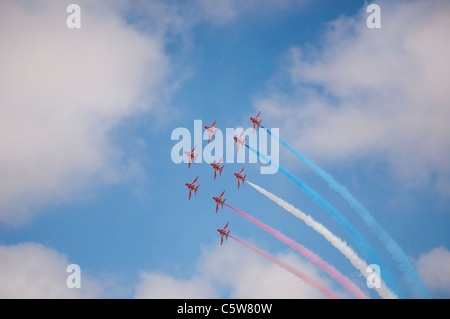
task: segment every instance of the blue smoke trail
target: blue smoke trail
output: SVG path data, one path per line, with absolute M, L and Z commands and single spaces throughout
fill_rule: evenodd
M 306 184 L 296 177 L 282 166 L 269 160 L 269 158 L 253 148 L 246 144 L 245 145 L 247 148 L 275 167 L 304 191 L 309 196 L 337 220 L 351 236 L 372 264 L 373 263 L 379 265 L 382 270 L 383 268 L 383 276 L 387 285 L 392 289 L 394 281 L 392 276 L 387 269 L 387 267 L 384 267 L 372 247 L 364 238 L 348 221 L 337 209 L 330 204 Z
M 365 222 L 377 235 L 399 265 L 400 269 L 405 272 L 408 281 L 415 289 L 415 293 L 421 294 L 423 298 L 430 298 L 429 292 L 406 255 L 399 245 L 394 240 L 374 218 L 364 206 L 342 185 L 338 182 L 328 173 L 314 163 L 301 153 L 277 136 L 273 134 L 270 130 L 262 126 L 260 126 L 287 148 L 312 170 L 326 181 L 330 187 L 339 193 L 359 215 Z

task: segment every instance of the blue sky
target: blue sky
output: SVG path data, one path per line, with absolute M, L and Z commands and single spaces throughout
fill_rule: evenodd
M 230 240 L 221 248 L 216 230 L 229 220 L 231 233 L 295 265 L 345 298 L 349 293 L 295 252 L 225 207 L 215 215 L 213 197 L 226 190 L 227 203 L 250 214 L 306 246 L 342 272 L 373 298 L 378 298 L 351 264 L 333 247 L 309 227 L 245 184 L 238 192 L 234 173 L 244 164 L 226 162 L 223 174 L 213 181 L 213 169 L 206 163 L 191 166 L 172 162 L 172 131 L 183 126 L 193 134 L 195 119 L 208 126 L 216 119 L 218 129 L 252 126 L 248 118 L 261 110 L 263 126 L 280 129 L 280 136 L 316 162 L 350 190 L 404 250 L 434 298 L 446 298 L 450 295 L 449 174 L 450 133 L 446 121 L 450 97 L 445 84 L 450 77 L 447 37 L 450 6 L 444 1 L 381 2 L 382 29 L 367 29 L 364 1 L 224 1 L 178 1 L 80 2 L 82 29 L 68 29 L 65 24 L 67 4 L 41 0 L 37 6 L 5 0 L 0 6 L 0 40 L 9 43 L 0 60 L 5 70 L 0 77 L 5 88 L 0 95 L 3 152 L 0 156 L 0 190 L 0 259 L 1 269 L 0 297 L 53 296 L 48 289 L 63 297 L 238 297 L 322 298 L 321 294 Z M 280 163 L 304 181 L 335 206 L 365 236 L 399 282 L 399 297 L 416 297 L 389 253 L 370 229 L 337 193 L 280 145 Z M 357 246 L 341 226 L 282 174 L 260 175 L 260 163 L 246 163 L 247 178 L 308 213 L 357 250 Z M 70 262 L 80 265 L 85 286 L 77 291 L 65 287 L 66 267 Z M 199 192 L 189 201 L 185 182 L 191 182 L 198 175 Z

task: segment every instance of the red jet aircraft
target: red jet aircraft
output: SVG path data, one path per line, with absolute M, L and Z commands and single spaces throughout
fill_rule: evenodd
M 211 197 L 216 201 L 216 212 L 217 214 L 220 203 L 222 206 L 222 210 L 223 208 L 223 204 L 225 203 L 226 199 L 222 199 L 225 192 L 225 189 L 219 197 L 213 197 L 215 196 Z
M 261 124 L 261 120 L 258 121 L 259 116 L 261 112 L 260 110 L 255 118 L 251 117 L 250 118 L 251 122 L 252 120 L 254 131 L 252 132 L 255 132 L 256 125 L 259 128 Z
M 195 148 L 196 150 L 197 145 L 195 145 L 191 152 L 185 151 L 183 152 L 188 156 L 189 160 L 188 168 L 190 168 L 192 161 L 193 160 L 195 164 L 195 162 L 198 156 L 198 154 L 194 156 Z
M 244 149 L 245 139 L 242 139 L 244 132 L 243 130 L 241 134 L 239 137 L 239 138 L 236 136 L 233 137 L 236 142 L 237 142 L 237 146 L 236 153 L 238 153 L 240 144 L 242 147 L 242 149 Z
M 196 193 L 200 185 L 199 185 L 195 187 L 195 185 L 198 179 L 198 176 L 197 176 L 194 181 L 190 184 L 189 183 L 185 183 L 185 184 L 189 189 L 189 200 L 191 199 L 192 191 L 194 191 L 195 196 L 196 194 Z
M 240 184 L 241 180 L 242 181 L 243 185 L 246 177 L 246 175 L 242 176 L 245 166 L 241 169 L 240 173 L 235 173 L 235 172 L 233 173 L 238 180 L 238 190 L 240 186 Z
M 216 119 L 210 127 L 209 127 L 205 125 L 204 127 L 209 134 L 208 140 L 208 144 L 210 142 L 211 138 L 211 136 L 214 136 L 214 139 L 216 134 L 218 129 L 217 128 L 214 132 L 214 127 L 216 123 Z
M 222 245 L 224 237 L 225 235 L 225 238 L 227 241 L 230 231 L 229 229 L 228 232 L 226 230 L 228 226 L 229 222 L 227 222 L 226 226 L 222 229 L 218 229 L 216 230 L 220 233 L 221 237 L 221 245 Z
M 220 164 L 223 158 L 222 156 L 218 163 L 213 163 L 209 164 L 214 168 L 215 172 L 214 170 L 214 181 L 216 178 L 217 172 L 219 171 L 220 176 L 224 166 L 223 164 L 221 168 L 220 165 Z

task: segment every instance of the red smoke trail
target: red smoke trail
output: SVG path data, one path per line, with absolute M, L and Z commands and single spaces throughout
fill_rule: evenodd
M 240 215 L 258 226 L 278 239 L 291 247 L 299 252 L 312 262 L 316 264 L 320 269 L 326 272 L 337 281 L 343 285 L 347 289 L 358 298 L 363 299 L 368 299 L 367 295 L 366 295 L 353 283 L 345 276 L 341 273 L 335 268 L 323 260 L 317 255 L 305 247 L 286 236 L 278 231 L 263 223 L 251 216 L 227 204 L 224 204 L 234 211 Z
M 314 287 L 318 290 L 325 296 L 331 299 L 339 299 L 339 297 L 330 290 L 318 282 L 299 271 L 288 264 L 259 249 L 236 238 L 230 235 L 227 237 L 229 237 L 246 247 L 277 264 L 277 265 L 298 277 L 308 284 Z

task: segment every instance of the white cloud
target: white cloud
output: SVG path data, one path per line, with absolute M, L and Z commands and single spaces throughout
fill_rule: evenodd
M 204 250 L 198 261 L 196 272 L 190 279 L 178 279 L 166 274 L 143 272 L 141 276 L 142 281 L 135 292 L 137 298 L 218 298 L 222 297 L 237 298 L 324 298 L 324 296 L 314 288 L 278 266 L 233 242 L 218 247 L 215 245 Z M 333 290 L 330 280 L 322 275 L 315 266 L 300 259 L 296 254 L 280 254 L 276 257 L 288 263 L 317 281 Z M 349 297 L 348 293 L 338 292 L 342 297 Z
M 170 71 L 170 62 L 164 51 L 165 40 L 159 32 L 145 34 L 137 31 L 119 16 L 119 9 L 110 1 L 108 7 L 101 2 L 77 1 L 81 8 L 81 29 L 67 29 L 66 24 L 66 3 L 55 1 L 1 1 L 0 6 L 0 85 L 0 199 L 0 222 L 19 223 L 25 220 L 42 205 L 72 197 L 74 192 L 98 183 L 115 181 L 123 175 L 122 156 L 109 137 L 110 131 L 124 118 L 142 111 L 155 110 L 167 93 L 167 77 Z
M 215 244 L 203 250 L 197 262 L 197 267 L 191 277 L 186 279 L 178 278 L 159 272 L 140 272 L 140 282 L 135 288 L 135 298 L 159 299 L 196 298 L 325 298 L 319 291 L 273 263 L 235 243 L 225 243 L 222 247 Z M 67 266 L 71 263 L 66 256 L 41 244 L 29 242 L 0 247 L 0 298 L 101 298 L 128 295 L 132 289 L 125 281 L 120 282 L 119 278 L 109 276 L 99 279 L 88 275 L 81 264 L 81 288 L 68 289 L 66 282 L 69 275 L 66 271 Z M 275 256 L 332 290 L 344 299 L 353 297 L 341 288 L 336 289 L 335 284 L 312 264 L 301 259 L 298 255 L 282 253 Z
M 60 254 L 56 251 L 35 243 L 20 243 L 22 244 L 7 246 L 0 246 L 0 298 L 92 298 L 99 297 L 101 293 L 101 288 L 99 283 L 85 275 L 81 264 L 81 288 L 68 288 L 66 284 L 67 277 L 71 274 L 66 272 L 67 267 L 70 263 L 65 256 Z
M 420 255 L 416 263 L 417 270 L 427 287 L 431 292 L 440 293 L 444 293 L 450 296 L 450 251 L 442 246 Z
M 292 91 L 288 95 L 285 81 L 280 89 L 275 83 L 270 91 L 255 97 L 255 108 L 263 110 L 264 117 L 272 119 L 270 125 L 284 127 L 282 136 L 312 157 L 326 161 L 361 159 L 370 156 L 378 156 L 391 164 L 400 177 L 413 184 L 422 185 L 430 181 L 430 177 L 435 171 L 441 176 L 435 185 L 444 194 L 449 188 L 450 167 L 447 160 L 450 155 L 450 127 L 447 122 L 450 117 L 450 92 L 447 87 L 450 82 L 450 45 L 447 32 L 450 28 L 450 2 L 444 1 L 423 1 L 381 2 L 382 29 L 367 29 L 365 20 L 367 15 L 364 9 L 354 17 L 342 17 L 333 22 L 317 47 L 308 49 L 292 48 L 289 53 L 288 64 L 284 71 Z
M 201 278 L 197 277 L 186 280 L 175 279 L 169 275 L 143 272 L 141 275 L 141 283 L 136 288 L 135 298 L 142 299 L 181 299 L 188 298 L 193 299 L 214 298 L 218 298 L 217 292 L 215 290 L 210 284 Z

